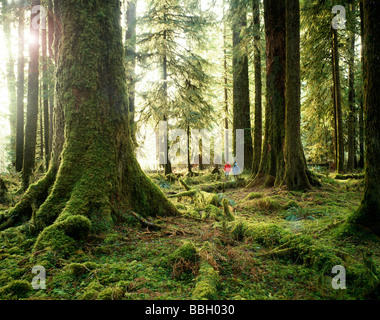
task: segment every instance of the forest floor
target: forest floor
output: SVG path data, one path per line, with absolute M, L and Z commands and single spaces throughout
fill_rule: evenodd
M 227 188 L 223 177 L 213 182 L 216 176 L 205 174 L 201 176 L 184 179 L 189 187 L 214 186 L 219 199 L 227 199 L 234 218 L 227 219 L 222 213 L 222 209 L 212 206 L 196 211 L 190 197 L 172 198 L 183 214 L 181 217 L 169 218 L 159 217 L 149 220 L 156 227 L 148 227 L 132 215 L 126 215 L 126 222 L 118 224 L 114 233 L 101 237 L 91 237 L 74 249 L 44 250 L 30 255 L 36 238 L 29 233 L 27 223 L 0 233 L 0 299 L 59 300 L 106 299 L 158 299 L 185 300 L 189 299 L 250 300 L 379 299 L 380 259 L 380 240 L 370 234 L 345 225 L 344 221 L 359 205 L 363 192 L 362 180 L 336 180 L 331 177 L 321 178 L 323 187 L 306 192 L 292 192 L 276 188 L 246 188 L 242 186 Z M 167 195 L 182 192 L 183 188 L 178 181 L 169 181 L 159 174 L 151 174 L 152 178 Z M 46 268 L 46 290 L 35 290 L 30 285 L 35 275 L 30 271 L 37 264 Z M 339 274 L 332 271 L 333 265 L 341 265 L 346 269 L 346 290 L 333 289 L 333 278 Z M 15 195 L 20 183 L 16 177 L 4 176 L 9 182 L 10 197 L 14 203 L 21 195 Z M 0 214 L 9 208 L 0 205 Z

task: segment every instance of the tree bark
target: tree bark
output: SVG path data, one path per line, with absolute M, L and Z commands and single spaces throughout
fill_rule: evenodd
M 247 49 L 242 43 L 242 37 L 241 32 L 247 25 L 247 13 L 246 4 L 241 0 L 232 0 L 233 24 L 233 105 L 233 150 L 236 155 L 236 129 L 244 129 L 244 169 L 252 170 L 253 150 L 252 135 L 251 131 L 250 110 L 249 85 L 248 66 L 248 60 Z
M 37 132 L 38 106 L 39 84 L 39 23 L 33 28 L 33 20 L 39 13 L 31 13 L 30 32 L 32 41 L 30 41 L 29 50 L 30 59 L 29 63 L 28 80 L 27 112 L 26 118 L 24 150 L 23 169 L 22 176 L 23 188 L 26 189 L 29 185 L 35 163 L 36 144 Z M 40 0 L 32 0 L 32 7 L 40 4 Z
M 364 168 L 364 91 L 362 87 L 361 94 L 360 104 L 359 115 L 359 161 L 358 165 L 360 169 Z M 364 73 L 364 41 L 363 43 L 364 35 L 364 31 L 363 10 L 363 1 L 360 1 L 360 17 L 361 23 L 360 21 L 361 31 L 361 54 L 362 70 L 363 75 Z
M 58 170 L 50 195 L 39 208 L 33 221 L 34 231 L 41 231 L 34 248 L 44 246 L 55 233 L 63 231 L 67 237 L 76 239 L 86 235 L 88 231 L 94 233 L 108 232 L 113 226 L 113 216 L 119 212 L 129 210 L 144 216 L 175 215 L 179 213 L 173 204 L 166 198 L 162 192 L 142 171 L 134 155 L 133 143 L 130 134 L 125 70 L 123 66 L 123 57 L 124 53 L 120 23 L 120 4 L 118 0 L 103 1 L 99 0 L 91 0 L 84 2 L 73 0 L 57 1 L 63 28 L 63 37 L 58 46 L 60 52 L 58 56 L 57 73 L 56 108 L 64 108 L 65 141 Z M 69 230 L 70 225 L 74 227 L 75 232 Z
M 285 136 L 285 75 L 286 61 L 285 54 L 286 50 L 285 39 L 285 6 L 284 1 L 270 0 L 264 0 L 264 7 L 265 28 L 266 40 L 266 85 L 267 89 L 266 98 L 265 121 L 265 126 L 263 146 L 259 169 L 257 175 L 249 185 L 251 185 L 263 177 L 265 179 L 264 184 L 269 187 L 276 185 L 280 185 L 284 182 L 285 174 L 285 165 L 283 151 Z
M 339 60 L 338 39 L 338 35 L 337 30 L 331 27 L 333 46 L 332 44 L 333 67 L 333 77 L 335 96 L 336 119 L 337 129 L 337 161 L 336 170 L 340 173 L 344 173 L 344 145 L 343 128 L 342 111 L 341 94 L 340 75 Z
M 16 144 L 15 140 L 16 134 L 17 101 L 16 84 L 16 79 L 14 71 L 14 60 L 12 48 L 11 23 L 11 15 L 10 6 L 7 1 L 2 1 L 2 7 L 3 27 L 5 42 L 7 53 L 7 62 L 6 66 L 7 74 L 7 84 L 9 99 L 9 110 L 10 132 L 10 150 L 11 160 L 13 164 L 15 162 Z
M 136 131 L 134 118 L 135 106 L 135 85 L 136 51 L 136 0 L 128 1 L 127 8 L 127 14 L 126 12 L 127 19 L 126 44 L 125 48 L 127 59 L 126 69 L 127 71 L 127 81 L 129 101 L 129 108 L 132 139 L 136 145 Z
M 350 173 L 354 170 L 355 166 L 355 159 L 356 155 L 355 148 L 355 125 L 356 121 L 355 102 L 355 92 L 354 88 L 355 78 L 354 68 L 355 52 L 355 35 L 354 30 L 351 30 L 350 35 L 349 60 L 349 94 L 349 105 L 348 128 L 348 158 L 347 169 Z M 350 0 L 351 10 L 351 15 L 354 16 L 355 10 L 354 2 Z
M 45 162 L 46 170 L 48 169 L 50 160 L 50 128 L 49 105 L 49 99 L 48 84 L 49 78 L 48 69 L 47 46 L 47 34 L 46 29 L 41 28 L 41 32 L 42 62 L 42 79 L 43 113 L 43 120 L 44 134 L 43 138 L 44 142 L 45 158 Z
M 378 17 L 380 16 L 380 2 L 372 0 L 364 0 L 363 4 L 364 18 L 364 97 L 365 119 L 365 142 L 366 146 L 365 155 L 365 164 L 364 195 L 359 208 L 347 221 L 369 229 L 380 237 L 380 169 L 379 165 L 380 161 L 380 129 L 379 125 L 380 121 L 380 94 L 379 90 L 380 84 L 380 67 L 379 63 L 380 57 L 380 21 Z
M 17 121 L 16 144 L 16 172 L 22 172 L 23 160 L 24 136 L 24 82 L 25 78 L 24 73 L 25 60 L 24 55 L 24 35 L 25 15 L 25 11 L 22 6 L 18 11 L 18 50 L 18 67 L 17 90 Z
M 261 67 L 261 47 L 260 40 L 261 42 L 260 31 L 260 1 L 256 0 L 253 0 L 253 22 L 255 26 L 254 47 L 254 62 L 255 84 L 255 114 L 254 131 L 253 160 L 252 173 L 255 174 L 258 172 L 261 157 L 262 143 L 262 90 Z
M 49 75 L 49 118 L 50 125 L 49 129 L 49 149 L 52 153 L 53 147 L 52 148 L 53 140 L 53 127 L 54 127 L 53 123 L 54 119 L 53 120 L 54 108 L 54 92 L 55 88 L 54 71 L 54 55 L 53 51 L 54 41 L 54 35 L 55 27 L 53 13 L 53 0 L 48 0 L 48 50 L 49 56 L 48 61 L 49 61 L 48 65 Z M 51 153 L 50 155 L 51 158 Z
M 286 90 L 285 94 L 286 100 L 285 131 L 285 146 L 284 150 L 285 164 L 285 181 L 289 190 L 302 190 L 311 188 L 311 184 L 308 177 L 308 172 L 302 146 L 300 133 L 301 111 L 301 107 L 300 96 L 301 92 L 300 71 L 300 15 L 299 0 L 286 0 Z

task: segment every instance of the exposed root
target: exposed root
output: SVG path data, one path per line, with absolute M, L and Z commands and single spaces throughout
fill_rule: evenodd
M 14 208 L 9 211 L 9 213 L 0 218 L 0 231 L 14 226 L 24 220 L 29 220 L 32 216 L 33 211 L 33 207 L 39 207 L 45 200 L 48 197 L 49 189 L 54 183 L 56 175 L 56 168 L 51 168 L 42 179 L 35 183 L 31 185 L 21 199 Z

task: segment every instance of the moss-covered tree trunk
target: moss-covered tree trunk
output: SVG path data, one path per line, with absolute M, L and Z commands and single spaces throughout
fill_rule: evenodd
M 270 0 L 264 0 L 264 10 L 266 42 L 266 87 L 267 85 L 265 116 L 265 126 L 263 146 L 259 170 L 252 182 L 259 181 L 258 179 L 264 177 L 264 184 L 269 187 L 276 185 L 280 185 L 284 182 L 285 174 L 285 166 L 283 150 L 285 139 L 285 59 L 286 46 L 285 43 L 285 5 L 284 1 Z
M 363 226 L 373 231 L 376 235 L 380 236 L 380 165 L 380 129 L 379 125 L 380 121 L 380 63 L 380 22 L 379 18 L 380 14 L 380 2 L 372 0 L 364 0 L 363 6 L 364 12 L 364 97 L 365 119 L 365 142 L 366 146 L 365 153 L 365 180 L 364 195 L 360 207 L 348 220 L 349 222 Z
M 28 79 L 27 109 L 25 131 L 23 168 L 22 177 L 23 188 L 26 189 L 29 185 L 35 163 L 36 144 L 37 136 L 38 103 L 39 89 L 39 24 L 34 20 L 38 13 L 31 12 L 30 33 L 33 40 L 29 44 L 29 52 L 30 58 L 29 62 Z M 32 0 L 31 7 L 40 5 L 40 0 Z
M 24 35 L 25 15 L 25 11 L 23 7 L 18 10 L 18 64 L 17 93 L 17 118 L 16 141 L 16 172 L 22 172 L 23 160 L 24 136 L 24 82 L 25 78 L 24 73 L 25 60 L 24 55 Z
M 300 132 L 301 112 L 300 93 L 301 95 L 300 80 L 300 12 L 298 0 L 286 0 L 286 94 L 285 92 L 286 102 L 285 131 L 285 146 L 284 150 L 285 162 L 285 180 L 287 187 L 291 190 L 297 190 L 310 189 L 311 185 L 308 178 L 306 163 L 303 151 Z
M 120 2 L 116 0 L 109 1 L 93 0 L 82 2 L 69 0 L 62 2 L 55 2 L 55 9 L 59 9 L 62 28 L 62 38 L 58 46 L 56 108 L 63 110 L 65 139 L 61 156 L 57 156 L 54 150 L 55 159 L 61 159 L 52 190 L 45 202 L 40 206 L 32 223 L 35 231 L 43 230 L 37 243 L 42 243 L 58 230 L 73 224 L 77 234 L 66 234 L 66 236 L 79 237 L 91 226 L 91 232 L 97 233 L 109 230 L 113 225 L 112 214 L 120 210 L 131 210 L 143 216 L 176 215 L 178 211 L 157 186 L 142 171 L 134 155 L 130 129 L 125 70 L 123 66 L 123 48 L 120 21 Z M 61 140 L 55 134 L 54 146 L 60 145 Z
M 250 113 L 249 83 L 248 68 L 248 56 L 246 47 L 242 42 L 242 32 L 247 25 L 247 12 L 246 3 L 241 0 L 235 0 L 231 2 L 233 15 L 233 87 L 233 150 L 236 155 L 236 129 L 244 129 L 244 168 L 250 170 L 252 169 L 253 152 L 253 148 L 251 128 Z
M 261 68 L 261 64 L 260 23 L 260 1 L 256 0 L 253 0 L 253 22 L 255 27 L 254 46 L 254 63 L 255 85 L 255 109 L 254 132 L 253 158 L 252 173 L 256 174 L 258 171 L 260 163 L 262 146 L 262 89 Z

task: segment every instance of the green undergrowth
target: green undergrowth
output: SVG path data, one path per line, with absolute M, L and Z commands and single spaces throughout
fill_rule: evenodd
M 334 180 L 333 184 L 322 180 L 323 187 L 306 192 L 291 192 L 281 189 L 247 189 L 241 187 L 212 192 L 219 202 L 198 209 L 191 198 L 171 199 L 183 215 L 179 217 L 158 218 L 149 221 L 155 223 L 159 228 L 148 227 L 131 215 L 126 215 L 122 222 L 118 222 L 112 233 L 95 235 L 91 233 L 91 224 L 88 220 L 74 216 L 64 223 L 57 222 L 43 231 L 44 235 L 33 233 L 33 223 L 28 221 L 17 227 L 8 229 L 0 233 L 0 299 L 57 300 L 156 300 L 215 299 L 219 300 L 246 299 L 264 300 L 357 299 L 379 299 L 377 287 L 380 279 L 380 240 L 365 231 L 346 224 L 345 220 L 358 207 L 362 194 L 360 181 Z M 335 290 L 332 286 L 334 275 L 331 269 L 337 265 L 345 266 L 346 274 L 346 290 Z M 36 274 L 32 273 L 32 268 L 38 265 L 46 269 L 46 289 L 33 290 L 32 281 Z M 188 185 L 195 186 L 218 182 L 210 175 L 203 177 L 186 177 Z M 161 188 L 167 194 L 184 191 L 176 180 L 171 182 L 160 176 L 170 186 Z M 84 234 L 75 232 L 76 225 L 80 225 Z M 2 208 L 0 215 L 7 209 Z

